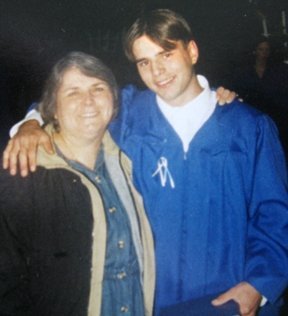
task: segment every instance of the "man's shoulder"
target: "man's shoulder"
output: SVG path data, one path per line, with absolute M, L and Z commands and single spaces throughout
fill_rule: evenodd
M 124 95 L 129 94 L 133 94 L 135 95 L 140 93 L 141 94 L 149 93 L 153 93 L 152 91 L 146 88 L 142 88 L 136 85 L 132 84 L 128 84 L 121 88 L 121 94 Z
M 151 103 L 155 98 L 155 93 L 148 89 L 141 89 L 134 85 L 126 85 L 121 91 L 121 105 L 132 106 L 140 106 L 148 101 Z
M 273 133 L 277 131 L 277 128 L 274 121 L 266 113 L 262 112 L 250 105 L 246 103 L 235 100 L 230 104 L 222 107 L 218 106 L 216 112 L 217 118 L 220 126 L 234 131 L 238 131 L 242 136 L 247 135 L 247 137 L 254 135 L 258 135 L 260 131 L 265 131 L 269 133 Z
M 240 124 L 244 121 L 248 123 L 252 123 L 260 120 L 265 119 L 269 116 L 268 115 L 247 103 L 241 101 L 236 99 L 231 103 L 225 106 L 218 107 L 218 109 L 220 108 L 219 114 L 223 114 L 223 118 L 225 118 L 236 121 L 236 124 Z
M 134 86 L 130 85 L 125 87 L 122 91 L 120 110 L 116 121 L 121 122 L 121 125 L 129 125 L 130 127 L 135 124 L 141 125 L 139 121 L 145 122 L 150 119 L 153 115 L 157 106 L 155 93 L 147 89 L 146 90 L 142 90 Z

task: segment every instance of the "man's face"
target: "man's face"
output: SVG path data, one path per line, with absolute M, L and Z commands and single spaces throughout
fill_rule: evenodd
M 181 41 L 174 41 L 176 45 L 174 49 L 168 51 L 163 48 L 154 42 L 148 37 L 148 36 L 144 35 L 137 39 L 136 39 L 132 47 L 133 53 L 140 76 L 145 84 L 165 101 L 172 106 L 181 106 L 187 103 L 195 96 L 193 87 L 196 80 L 195 74 L 193 70 L 193 65 L 197 62 L 198 56 L 198 50 L 196 44 L 192 41 L 185 47 Z

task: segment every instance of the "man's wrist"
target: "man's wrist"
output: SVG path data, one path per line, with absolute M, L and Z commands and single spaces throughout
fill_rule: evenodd
M 41 126 L 38 120 L 34 119 L 30 119 L 26 121 L 25 121 L 20 125 L 18 130 L 28 128 L 40 128 Z
M 39 112 L 34 109 L 30 111 L 29 111 L 25 118 L 13 126 L 10 130 L 9 134 L 11 138 L 16 135 L 19 129 L 22 125 L 23 124 L 28 121 L 34 120 L 38 122 L 39 126 L 42 126 L 44 122 Z

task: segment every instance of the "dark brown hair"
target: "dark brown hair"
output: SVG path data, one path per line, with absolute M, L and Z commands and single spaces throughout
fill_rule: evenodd
M 143 15 L 134 22 L 127 32 L 123 40 L 124 50 L 126 55 L 129 60 L 133 62 L 135 61 L 132 48 L 135 40 L 144 35 L 147 35 L 151 40 L 159 45 L 166 50 L 172 50 L 175 46 L 174 41 L 182 41 L 186 46 L 193 38 L 192 32 L 186 20 L 180 15 L 170 10 L 166 9 L 157 9 Z

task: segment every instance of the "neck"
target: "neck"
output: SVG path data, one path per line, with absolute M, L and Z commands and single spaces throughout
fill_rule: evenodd
M 258 76 L 258 77 L 262 78 L 264 74 L 267 64 L 267 60 L 256 60 L 255 66 L 256 72 Z
M 60 149 L 66 158 L 76 161 L 91 169 L 93 169 L 97 158 L 98 152 L 100 148 L 103 136 L 103 135 L 97 139 L 82 141 L 77 138 L 77 139 L 63 135 L 62 136 L 61 132 L 53 134 L 54 141 Z
M 257 68 L 257 66 L 260 67 L 265 67 L 267 64 L 267 59 L 257 59 L 255 63 Z
M 186 88 L 186 92 L 185 96 L 181 96 L 176 100 L 172 102 L 174 103 L 169 103 L 169 101 L 165 101 L 167 104 L 173 107 L 180 107 L 184 106 L 189 102 L 194 100 L 200 94 L 201 94 L 204 89 L 200 84 L 198 79 L 196 75 L 193 75 L 193 76 L 190 81 Z
M 194 77 L 193 92 L 193 96 L 191 100 L 188 101 L 190 101 L 194 99 L 200 94 L 201 94 L 204 89 L 200 84 L 198 79 L 196 75 Z
M 185 106 L 188 102 L 192 101 L 200 95 L 204 89 L 202 87 L 195 73 L 191 79 L 191 80 L 187 89 L 190 92 L 186 95 L 188 96 L 182 100 L 177 104 L 173 105 L 178 107 Z

